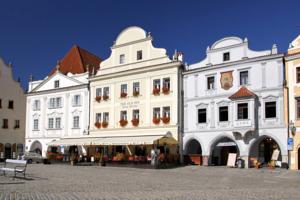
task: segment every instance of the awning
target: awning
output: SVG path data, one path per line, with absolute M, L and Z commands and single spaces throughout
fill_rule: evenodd
M 102 145 L 106 146 L 111 145 L 144 145 L 161 144 L 165 144 L 163 143 L 170 144 L 177 144 L 178 142 L 173 137 L 169 137 L 165 135 L 151 135 L 147 136 L 143 135 L 145 136 L 134 136 L 118 137 L 114 137 L 100 138 L 95 140 L 94 143 L 96 145 Z
M 64 138 L 48 143 L 49 146 L 65 146 L 82 145 L 92 145 L 94 140 L 96 139 L 94 138 Z
M 138 135 L 131 136 L 125 135 L 127 136 L 118 135 L 120 136 L 102 137 L 96 137 L 74 138 L 64 138 L 48 143 L 49 146 L 64 146 L 81 145 L 85 146 L 90 145 L 100 145 L 104 146 L 115 145 L 144 145 L 161 144 L 159 145 L 166 144 L 172 145 L 174 144 L 178 144 L 178 141 L 169 134 L 162 134 L 160 135 L 142 135 L 136 136 Z

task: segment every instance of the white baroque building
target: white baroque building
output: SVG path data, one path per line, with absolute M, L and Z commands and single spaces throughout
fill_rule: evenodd
M 189 155 L 194 154 L 202 156 L 204 165 L 226 165 L 228 153 L 237 153 L 245 162 L 246 167 L 251 166 L 255 159 L 263 163 L 266 163 L 271 160 L 272 153 L 276 149 L 280 150 L 279 158 L 283 163 L 287 163 L 288 159 L 287 146 L 287 128 L 284 117 L 283 79 L 284 75 L 283 54 L 278 54 L 276 45 L 273 45 L 272 50 L 262 51 L 253 51 L 248 48 L 248 39 L 243 40 L 237 37 L 226 37 L 216 42 L 210 47 L 207 48 L 205 59 L 197 63 L 187 66 L 183 74 L 184 96 L 184 154 Z
M 65 56 L 45 79 L 36 81 L 30 80 L 27 96 L 26 127 L 26 151 L 34 151 L 42 154 L 43 157 L 46 157 L 47 151 L 59 151 L 61 150 L 56 148 L 53 150 L 49 147 L 49 143 L 65 138 L 75 138 L 79 139 L 88 134 L 89 116 L 89 91 L 88 78 L 91 73 L 95 73 L 98 68 L 101 61 L 98 57 L 81 48 L 76 45 L 75 44 Z
M 25 121 L 26 103 L 26 99 L 25 94 L 19 82 L 13 79 L 13 72 L 12 65 L 7 65 L 0 57 L 0 160 L 7 158 L 17 158 L 18 155 L 22 155 L 24 151 Z
M 143 149 L 143 156 L 149 155 L 154 143 L 161 147 L 165 144 L 159 141 L 161 137 L 170 136 L 177 141 L 180 139 L 180 102 L 181 73 L 182 65 L 181 61 L 182 57 L 182 53 L 176 53 L 173 60 L 168 57 L 165 49 L 152 47 L 152 36 L 141 28 L 133 26 L 125 29 L 119 34 L 114 44 L 111 48 L 111 54 L 109 58 L 105 60 L 100 64 L 100 68 L 96 76 L 90 78 L 90 88 L 91 96 L 90 103 L 91 107 L 90 118 L 90 137 L 99 138 L 94 144 L 108 146 L 108 154 L 113 155 L 119 152 L 125 151 L 131 155 L 140 155 L 140 149 Z M 179 150 L 176 141 L 174 146 L 170 147 L 170 153 L 177 154 Z

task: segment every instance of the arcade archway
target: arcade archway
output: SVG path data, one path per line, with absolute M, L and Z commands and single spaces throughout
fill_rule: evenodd
M 222 166 L 227 165 L 227 162 L 229 153 L 236 153 L 238 157 L 239 153 L 239 150 L 237 144 L 231 139 L 227 137 L 222 137 L 213 144 L 211 148 L 212 149 L 211 156 L 211 165 L 218 166 Z
M 32 143 L 30 150 L 32 152 L 38 153 L 38 154 L 42 155 L 42 144 L 38 141 L 36 141 Z

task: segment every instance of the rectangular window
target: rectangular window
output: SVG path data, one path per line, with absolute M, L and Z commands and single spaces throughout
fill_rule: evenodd
M 157 108 L 153 108 L 153 117 L 159 119 L 160 119 L 160 109 L 158 106 Z
M 74 116 L 73 119 L 73 128 L 79 128 L 79 116 Z
M 20 127 L 20 120 L 15 120 L 15 124 L 14 128 L 17 129 L 21 128 Z
M 53 129 L 54 127 L 54 119 L 53 118 L 49 118 L 48 121 L 48 129 Z
M 157 79 L 153 80 L 153 88 L 156 89 L 160 89 L 160 79 Z
M 297 67 L 296 70 L 296 77 L 297 83 L 300 83 L 300 67 Z
M 121 54 L 119 59 L 119 63 L 122 64 L 126 63 L 125 62 L 125 54 Z
M 276 118 L 276 102 L 265 102 L 265 118 Z
M 8 129 L 8 119 L 3 119 L 3 124 L 2 128 L 4 129 Z
M 55 98 L 50 98 L 49 103 L 49 108 L 55 108 Z
M 102 96 L 102 88 L 97 88 L 96 91 L 96 96 L 99 97 L 97 96 Z
M 206 108 L 202 109 L 198 109 L 198 123 L 206 123 L 207 121 L 207 119 Z
M 220 122 L 227 121 L 228 121 L 228 106 L 221 106 L 223 107 L 219 107 L 219 120 Z
M 123 120 L 127 120 L 127 111 L 121 111 L 120 114 L 120 119 Z
M 33 110 L 36 111 L 40 110 L 40 101 L 38 100 L 34 100 L 33 106 Z
M 214 82 L 214 76 L 210 76 L 212 77 L 207 77 L 207 89 L 210 90 L 214 89 L 215 88 L 214 85 L 215 80 Z
M 33 124 L 33 130 L 38 130 L 39 128 L 39 120 L 38 119 L 34 119 Z
M 238 119 L 248 119 L 248 103 L 242 103 L 238 104 L 238 114 L 237 112 L 238 116 Z
M 248 71 L 241 71 L 240 74 L 240 85 L 247 85 L 248 83 Z
M 54 88 L 59 88 L 59 80 L 55 80 L 57 81 L 54 81 Z
M 108 112 L 104 112 L 103 115 L 103 120 L 104 122 L 108 122 L 109 120 L 109 113 Z
M 140 89 L 140 85 L 139 82 L 134 82 L 133 85 L 133 92 L 139 93 Z
M 169 106 L 167 107 L 163 107 L 163 113 L 162 113 L 164 118 L 170 118 L 170 107 Z
M 73 106 L 81 106 L 81 95 L 74 95 L 73 100 Z
M 164 78 L 163 81 L 163 87 L 167 89 L 170 89 L 170 78 Z
M 61 127 L 61 118 L 55 118 L 55 127 L 56 129 L 60 129 Z
M 137 60 L 142 60 L 143 56 L 142 55 L 142 50 L 138 51 L 137 52 Z
M 230 53 L 228 52 L 224 53 L 223 54 L 223 61 L 229 61 L 230 59 Z
M 0 108 L 2 108 L 2 99 L 0 99 Z
M 9 100 L 8 107 L 8 109 L 13 109 L 14 108 L 14 104 L 13 100 Z
M 296 107 L 297 111 L 296 109 L 297 119 L 300 119 L 300 98 L 296 98 Z
M 61 108 L 62 106 L 62 99 L 63 98 L 59 97 L 57 98 L 56 99 L 56 108 Z
M 101 122 L 101 113 L 96 113 L 96 122 Z
M 139 121 L 139 110 L 137 109 L 138 110 L 133 110 L 133 119 L 138 119 Z
M 121 93 L 127 93 L 127 84 L 122 84 L 121 87 Z
M 109 87 L 104 87 L 103 90 L 103 96 L 107 96 L 108 98 L 109 94 Z

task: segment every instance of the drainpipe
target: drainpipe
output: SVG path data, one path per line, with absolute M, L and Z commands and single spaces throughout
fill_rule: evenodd
M 287 95 L 286 99 L 287 107 L 287 139 L 286 143 L 288 143 L 288 141 L 290 133 L 290 127 L 289 123 L 290 121 L 290 117 L 289 112 L 290 114 L 289 101 L 289 89 L 286 78 L 286 68 L 284 59 L 283 58 L 284 63 L 283 61 L 284 75 L 284 79 L 283 84 L 284 92 L 286 92 L 286 97 Z M 287 149 L 288 157 L 288 168 L 290 168 L 291 161 L 290 160 L 290 150 Z M 285 102 L 285 99 L 284 100 Z
M 182 88 L 183 83 L 182 78 L 182 70 L 183 66 L 182 63 L 181 63 L 178 70 L 178 135 L 179 147 L 180 159 L 180 163 L 183 164 L 183 123 L 184 125 L 183 118 L 183 94 L 184 92 Z

